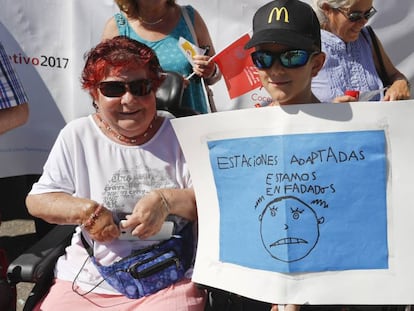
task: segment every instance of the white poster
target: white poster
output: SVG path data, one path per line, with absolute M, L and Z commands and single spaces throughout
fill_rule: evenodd
M 191 171 L 198 207 L 199 238 L 193 278 L 194 282 L 222 289 L 257 300 L 282 304 L 408 304 L 414 304 L 413 264 L 414 258 L 413 242 L 414 229 L 412 225 L 414 201 L 411 192 L 414 170 L 410 157 L 414 147 L 411 133 L 414 129 L 411 117 L 414 113 L 414 100 L 406 102 L 298 105 L 245 109 L 176 119 L 172 121 Z

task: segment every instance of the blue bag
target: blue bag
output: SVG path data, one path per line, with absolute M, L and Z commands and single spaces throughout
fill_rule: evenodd
M 183 279 L 186 271 L 192 265 L 194 247 L 193 242 L 192 224 L 188 223 L 182 230 L 179 235 L 146 248 L 134 251 L 128 256 L 108 266 L 104 266 L 98 263 L 92 253 L 92 249 L 82 235 L 82 241 L 89 254 L 92 261 L 106 282 L 119 292 L 129 298 L 135 299 L 150 295 L 175 283 Z

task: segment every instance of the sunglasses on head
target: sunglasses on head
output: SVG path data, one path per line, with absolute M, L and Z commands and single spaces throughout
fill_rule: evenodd
M 251 53 L 251 57 L 254 64 L 258 69 L 270 69 L 277 59 L 281 65 L 286 68 L 297 68 L 305 65 L 308 61 L 311 55 L 318 53 L 319 52 L 311 52 L 304 50 L 297 49 L 299 50 L 290 50 L 282 52 L 274 52 L 262 50 L 256 51 Z
M 351 22 L 356 22 L 362 19 L 364 19 L 368 20 L 372 17 L 377 13 L 377 10 L 373 7 L 371 7 L 368 11 L 364 12 L 357 11 L 349 12 L 346 10 L 341 8 L 337 8 L 337 10 L 341 13 Z
M 148 95 L 151 91 L 152 83 L 151 85 L 151 80 L 147 79 L 138 79 L 140 80 L 129 81 L 131 82 L 115 81 L 104 81 L 99 83 L 98 88 L 103 95 L 107 97 L 120 97 L 124 95 L 128 91 L 135 96 L 143 96 Z

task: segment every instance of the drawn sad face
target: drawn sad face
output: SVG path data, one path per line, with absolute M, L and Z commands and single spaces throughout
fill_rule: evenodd
M 267 204 L 259 218 L 260 222 L 260 232 L 262 241 L 265 248 L 273 258 L 286 262 L 292 262 L 302 259 L 310 253 L 317 243 L 319 238 L 319 224 L 323 222 L 323 218 L 318 219 L 314 210 L 304 202 L 292 196 L 287 196 L 278 198 Z

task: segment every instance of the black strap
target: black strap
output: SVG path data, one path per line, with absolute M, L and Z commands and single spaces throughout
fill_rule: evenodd
M 387 72 L 386 72 L 383 60 L 382 55 L 380 51 L 377 38 L 371 26 L 365 26 L 368 31 L 370 35 L 375 55 L 377 56 L 377 58 L 379 65 L 379 70 L 378 74 L 384 85 L 384 86 L 388 86 L 390 84 Z
M 271 305 L 272 304 L 251 299 L 240 295 L 216 288 L 211 287 L 205 285 L 197 284 L 197 287 L 207 290 L 208 295 L 206 304 L 205 311 L 212 311 L 216 310 L 225 311 L 247 311 L 251 310 L 258 311 L 267 311 L 271 309 Z
M 80 237 L 83 245 L 87 252 L 90 257 L 93 257 L 93 249 L 91 245 L 87 242 L 81 230 L 80 235 Z

